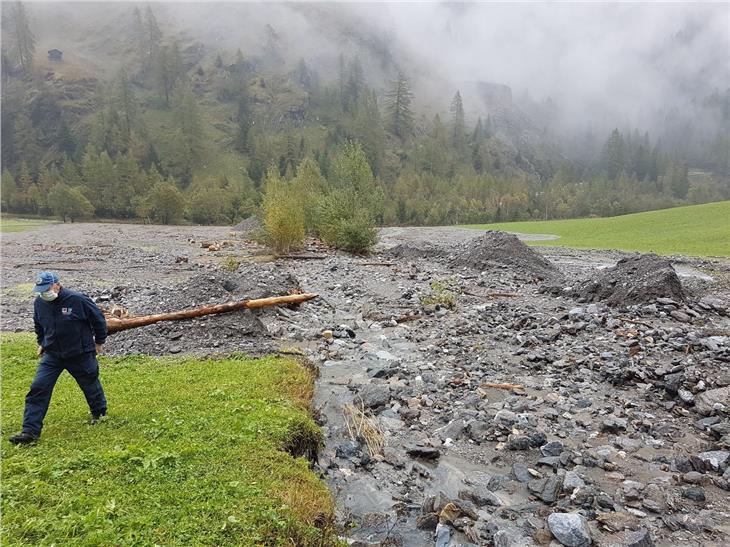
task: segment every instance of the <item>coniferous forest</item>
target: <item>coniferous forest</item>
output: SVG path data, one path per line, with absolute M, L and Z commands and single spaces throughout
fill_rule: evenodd
M 157 5 L 118 4 L 113 23 L 99 24 L 89 36 L 65 43 L 61 60 L 50 59 L 51 38 L 37 5 L 17 2 L 2 4 L 2 211 L 11 213 L 56 216 L 69 221 L 95 218 L 167 223 L 231 224 L 254 214 L 277 223 L 295 239 L 302 230 L 316 232 L 334 242 L 348 230 L 368 240 L 374 225 L 433 225 L 614 215 L 730 198 L 730 90 L 717 88 L 696 96 L 689 112 L 667 111 L 657 127 L 627 126 L 619 119 L 568 134 L 550 123 L 555 109 L 550 99 L 536 101 L 501 84 L 472 81 L 433 93 L 427 90 L 423 73 L 398 60 L 385 35 L 371 37 L 324 59 L 320 52 L 287 47 L 287 26 L 262 25 L 248 48 L 231 48 L 201 39 L 157 12 L 171 10 Z M 700 116 L 713 122 L 699 130 L 691 122 Z

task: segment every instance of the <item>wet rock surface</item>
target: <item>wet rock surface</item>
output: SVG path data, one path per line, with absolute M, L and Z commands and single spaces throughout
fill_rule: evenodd
M 264 261 L 266 251 L 223 228 L 161 227 L 85 224 L 53 226 L 53 239 L 47 229 L 3 236 L 3 330 L 30 330 L 32 300 L 11 290 L 19 284 L 31 282 L 36 269 L 58 269 L 66 285 L 92 295 L 100 304 L 117 303 L 139 314 L 287 291 L 295 286 L 322 297 L 293 309 L 285 308 L 166 324 L 138 329 L 109 337 L 110 352 L 192 353 L 302 351 L 319 369 L 315 405 L 327 441 L 315 465 L 333 491 L 343 532 L 354 545 L 676 545 L 721 545 L 730 542 L 730 405 L 728 401 L 730 350 L 730 263 L 676 258 L 671 262 L 682 283 L 683 298 L 661 294 L 635 304 L 631 298 L 609 306 L 607 300 L 581 301 L 568 291 L 541 293 L 537 276 L 515 265 L 486 260 L 480 268 L 447 260 L 482 233 L 451 229 L 383 229 L 380 249 L 367 259 L 334 253 L 313 244 L 308 250 L 325 259 Z M 576 287 L 596 278 L 629 254 L 544 248 L 534 252 Z M 452 308 L 423 303 L 437 281 L 449 289 L 456 305 Z M 424 245 L 442 248 L 434 255 L 398 256 L 388 249 Z M 216 254 L 200 247 L 199 241 L 232 239 L 235 243 Z M 224 270 L 233 258 L 241 263 L 232 273 Z

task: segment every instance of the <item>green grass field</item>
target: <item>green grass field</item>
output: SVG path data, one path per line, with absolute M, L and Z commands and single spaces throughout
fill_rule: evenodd
M 296 360 L 271 357 L 256 360 L 234 356 L 222 360 L 134 357 L 101 359 L 102 379 L 109 402 L 109 418 L 95 426 L 87 425 L 88 408 L 79 388 L 67 373 L 63 374 L 55 390 L 40 442 L 35 446 L 15 447 L 6 438 L 20 428 L 24 398 L 34 373 L 36 360 L 34 339 L 28 334 L 7 334 L 2 336 L 2 545 L 331 545 L 332 500 L 325 485 L 312 473 L 305 458 L 289 455 L 304 452 L 321 442 L 321 433 L 308 412 L 313 390 L 313 375 Z
M 691 256 L 730 256 L 730 201 L 654 211 L 607 218 L 599 218 L 505 223 L 481 225 L 470 225 L 465 227 L 486 230 L 498 230 L 530 234 L 553 234 L 559 236 L 558 240 L 527 242 L 531 245 L 562 246 L 579 248 L 610 249 L 649 252 L 665 255 L 677 254 Z
M 30 219 L 11 216 L 7 216 L 3 214 L 0 218 L 0 233 L 17 232 L 21 232 L 35 229 L 52 223 L 55 221 L 40 219 Z

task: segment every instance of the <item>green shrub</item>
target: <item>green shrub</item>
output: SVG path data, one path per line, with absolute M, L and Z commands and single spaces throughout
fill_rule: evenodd
M 263 221 L 268 243 L 274 250 L 280 253 L 286 253 L 295 248 L 301 247 L 305 237 L 305 214 L 297 195 L 293 190 L 290 183 L 281 179 L 276 168 L 272 166 L 267 174 L 266 185 L 266 191 L 263 201 Z
M 233 272 L 237 271 L 237 270 L 240 265 L 240 261 L 236 257 L 232 256 L 228 256 L 223 259 L 221 263 L 221 269 L 227 272 Z
M 325 242 L 336 247 L 352 253 L 361 254 L 367 253 L 377 241 L 377 230 L 374 224 L 367 214 L 357 214 L 351 218 L 341 218 L 335 223 L 325 239 Z

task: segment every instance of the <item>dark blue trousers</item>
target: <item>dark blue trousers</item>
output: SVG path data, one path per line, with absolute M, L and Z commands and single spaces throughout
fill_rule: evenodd
M 25 410 L 22 430 L 39 436 L 43 425 L 43 421 L 48 409 L 54 387 L 61 373 L 66 369 L 72 375 L 85 395 L 89 408 L 93 414 L 101 414 L 107 411 L 107 403 L 103 389 L 99 379 L 99 366 L 94 351 L 67 358 L 62 359 L 46 353 L 40 360 L 35 376 L 25 400 Z

